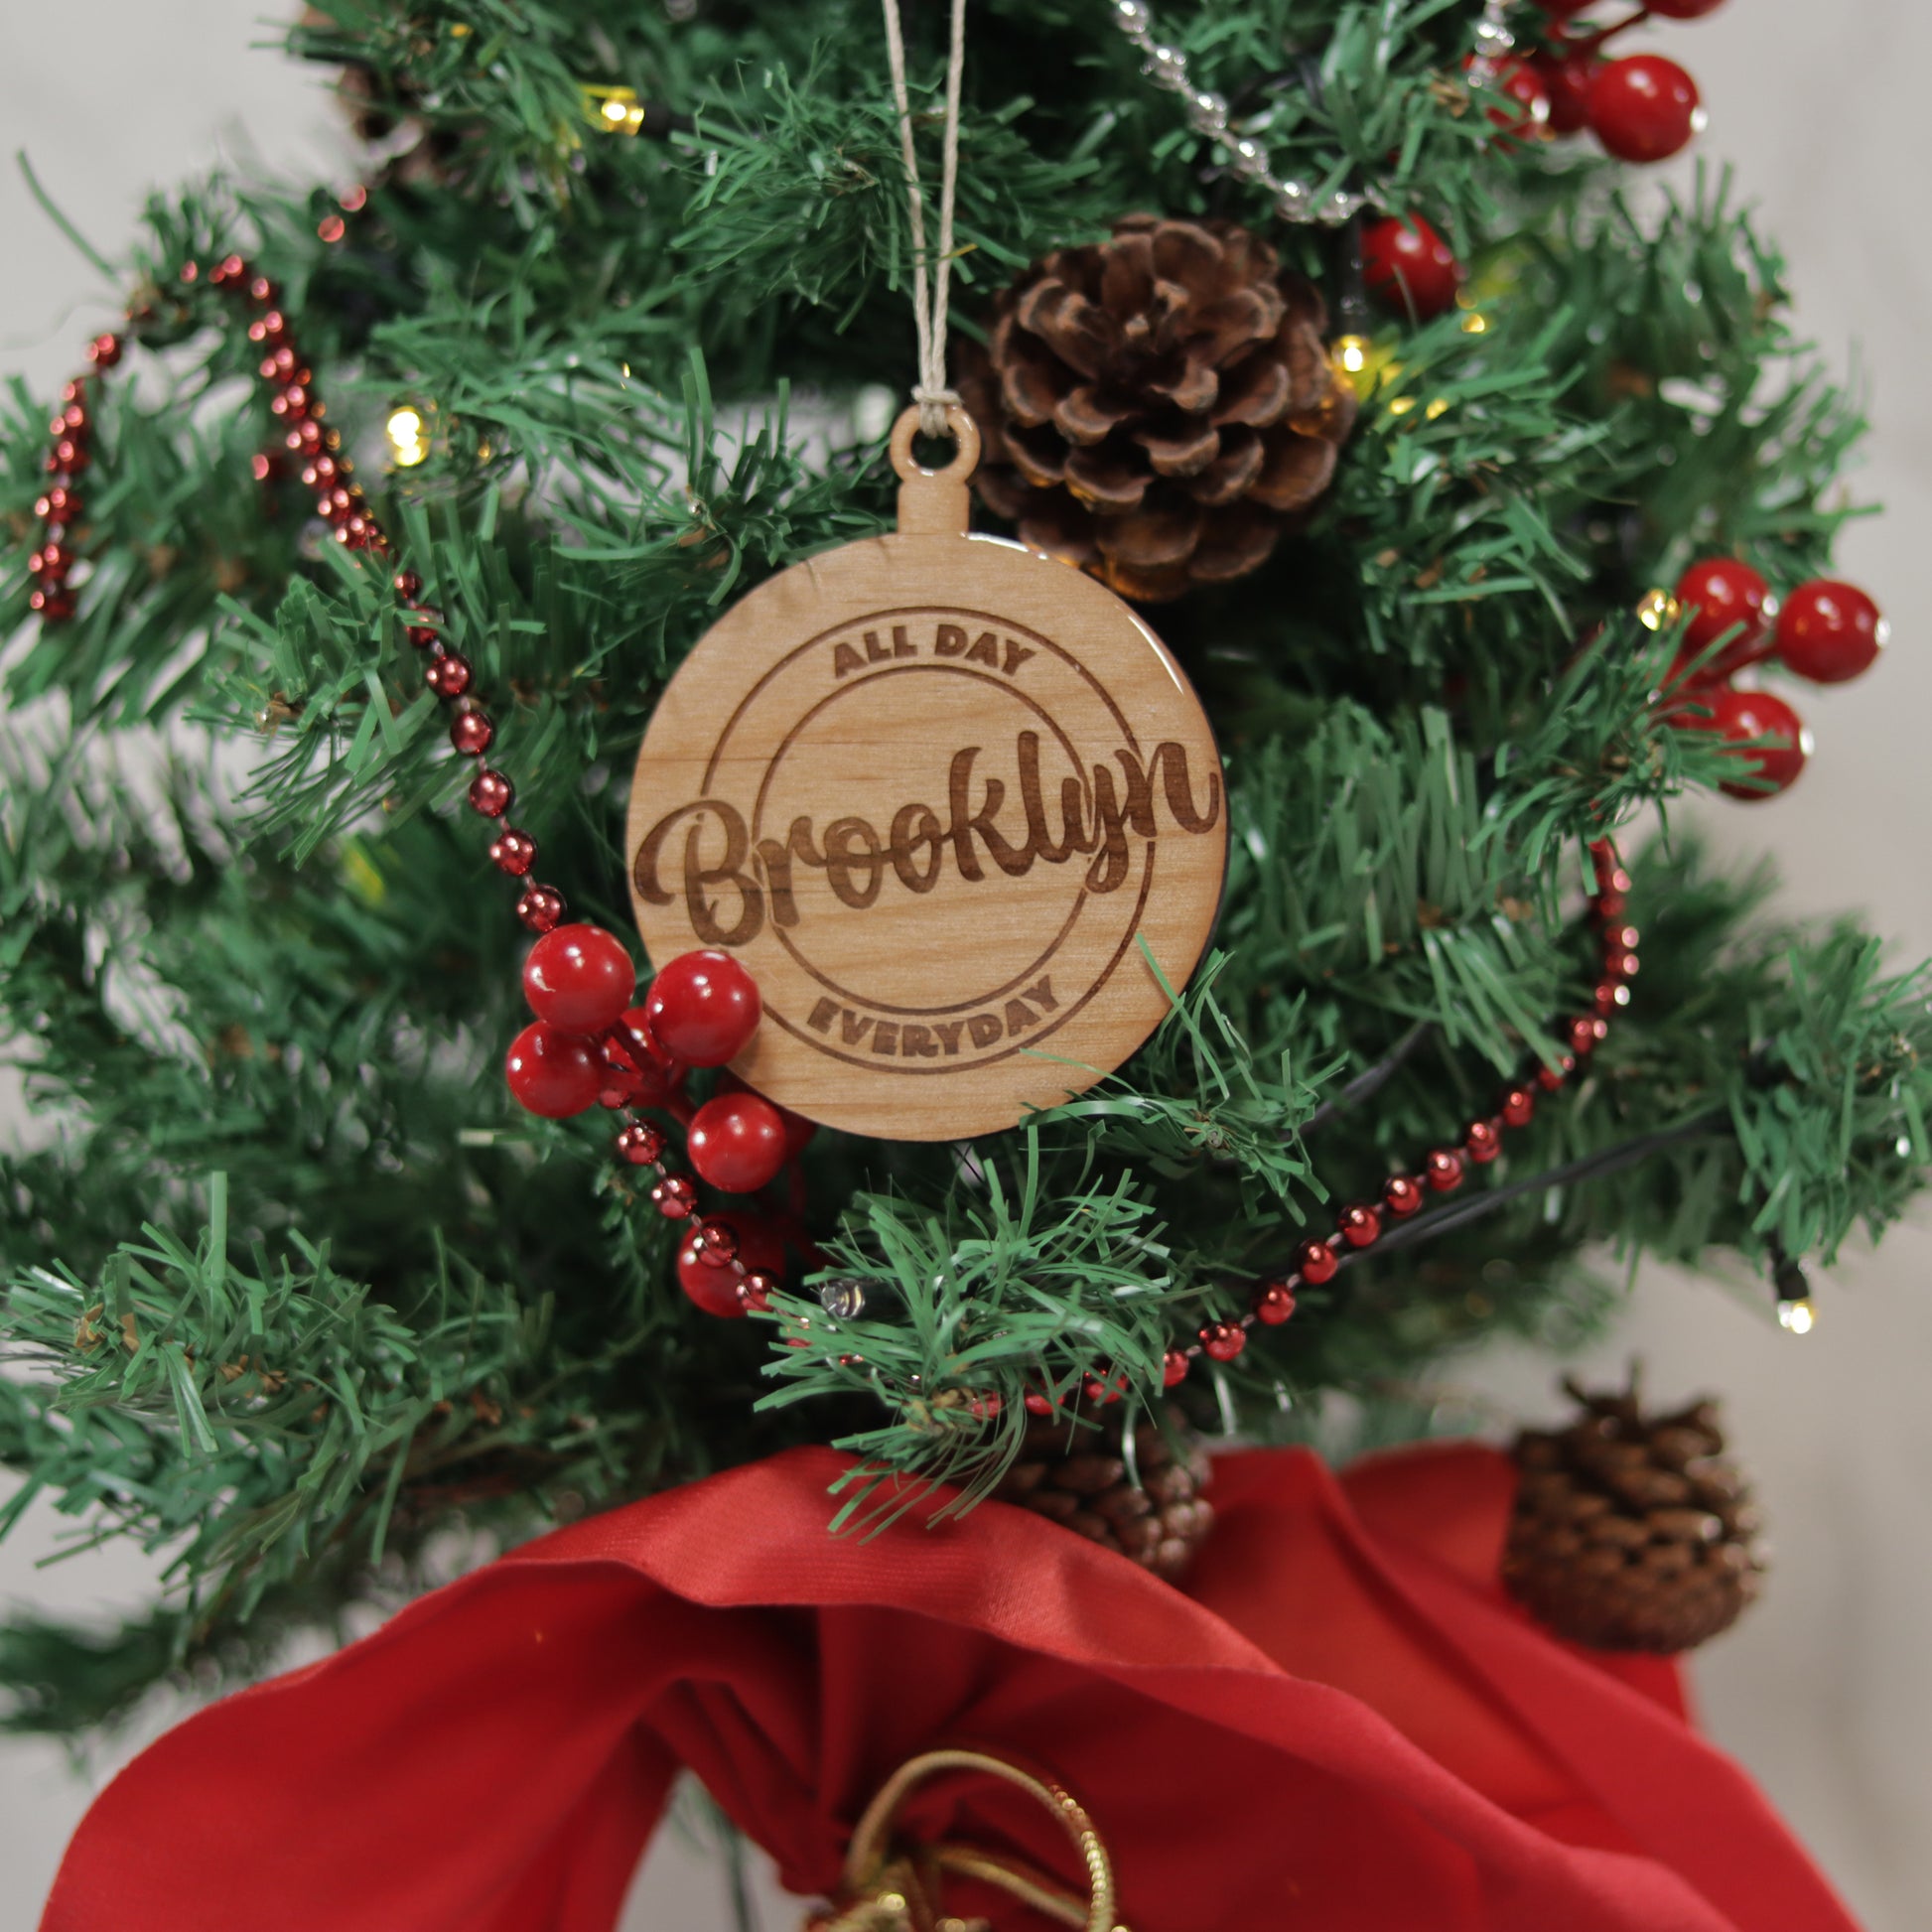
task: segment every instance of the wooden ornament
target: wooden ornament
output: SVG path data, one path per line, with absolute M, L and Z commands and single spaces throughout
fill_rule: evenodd
M 1135 1052 L 1170 1007 L 1155 967 L 1178 991 L 1202 954 L 1218 907 L 1226 864 L 1227 810 L 1218 754 L 1198 700 L 1162 643 L 1126 604 L 1078 570 L 1009 540 L 968 533 L 968 483 L 979 454 L 972 418 L 949 408 L 956 459 L 936 473 L 914 463 L 915 409 L 899 418 L 890 447 L 899 481 L 898 529 L 797 564 L 745 597 L 699 641 L 663 695 L 640 750 L 627 827 L 633 904 L 646 949 L 657 965 L 698 946 L 732 950 L 759 984 L 764 1018 L 734 1072 L 772 1100 L 816 1122 L 870 1136 L 938 1142 L 1002 1130 L 1088 1087 Z

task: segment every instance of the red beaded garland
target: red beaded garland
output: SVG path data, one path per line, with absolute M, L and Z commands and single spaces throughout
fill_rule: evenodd
M 493 725 L 485 713 L 479 709 L 460 710 L 452 720 L 450 736 L 453 747 L 463 757 L 480 757 L 487 751 L 494 736 Z
M 1479 1165 L 1484 1165 L 1496 1159 L 1501 1154 L 1501 1134 L 1498 1125 L 1493 1121 L 1479 1120 L 1469 1124 L 1463 1139 L 1463 1151 L 1469 1160 Z
M 600 1063 L 589 1042 L 539 1020 L 522 1029 L 505 1055 L 505 1078 L 514 1097 L 527 1110 L 544 1118 L 561 1119 L 586 1111 L 597 1102 L 601 1078 Z
M 565 905 L 562 895 L 548 885 L 531 885 L 524 890 L 516 901 L 516 916 L 526 929 L 540 933 L 554 929 L 562 921 Z
M 751 1214 L 709 1215 L 688 1233 L 680 1245 L 675 1265 L 679 1283 L 687 1297 L 705 1312 L 724 1318 L 739 1318 L 751 1311 L 742 1283 L 754 1271 L 773 1284 L 783 1268 L 783 1240 L 769 1224 Z
M 1187 1377 L 1190 1364 L 1188 1355 L 1180 1349 L 1170 1349 L 1165 1353 L 1163 1367 L 1163 1383 L 1166 1388 L 1174 1388 Z
M 1451 1190 L 1460 1184 L 1464 1175 L 1464 1166 L 1461 1154 L 1453 1149 L 1440 1148 L 1430 1152 L 1424 1160 L 1425 1176 L 1431 1189 L 1440 1192 Z
M 1604 149 L 1617 158 L 1632 163 L 1654 163 L 1671 157 L 1687 146 L 1701 125 L 1702 114 L 1697 84 L 1683 68 L 1662 56 L 1645 54 L 1609 61 L 1592 77 L 1588 101 L 1588 122 Z
M 764 1313 L 770 1311 L 772 1294 L 782 1285 L 776 1275 L 756 1269 L 744 1274 L 738 1284 L 738 1294 L 741 1307 L 746 1313 Z M 997 1405 L 998 1400 L 996 1396 L 990 1399 Z M 988 1413 L 997 1414 L 997 1407 Z M 976 1408 L 974 1412 L 977 1416 L 981 1411 Z
M 660 1178 L 650 1191 L 651 1200 L 665 1218 L 675 1220 L 687 1219 L 692 1213 L 696 1204 L 696 1186 L 689 1176 L 678 1174 L 667 1174 Z
M 617 1025 L 629 1005 L 634 986 L 634 969 L 626 947 L 609 931 L 586 922 L 560 925 L 538 939 L 525 960 L 522 977 L 526 1001 L 538 1018 L 565 1030 L 586 1035 L 600 1035 Z
M 472 808 L 483 815 L 493 818 L 502 817 L 514 800 L 514 786 L 503 773 L 484 767 L 473 780 L 469 788 L 468 797 Z
M 753 1193 L 770 1183 L 783 1169 L 786 1158 L 786 1130 L 778 1109 L 762 1097 L 752 1092 L 731 1092 L 706 1101 L 693 1118 L 686 1135 L 689 1158 L 700 1176 L 725 1193 Z
M 1276 1326 L 1286 1323 L 1296 1311 L 1297 1303 L 1292 1289 L 1284 1282 L 1275 1281 L 1264 1284 L 1254 1298 L 1254 1312 L 1257 1319 L 1267 1325 Z
M 1534 1115 L 1535 1103 L 1534 1093 L 1528 1088 L 1519 1086 L 1505 1090 L 1499 1106 L 1499 1113 L 1505 1127 L 1520 1128 L 1528 1125 Z
M 1815 683 L 1834 684 L 1854 679 L 1869 668 L 1886 641 L 1887 627 L 1873 600 L 1850 583 L 1821 579 L 1803 583 L 1789 594 L 1777 619 L 1775 649 L 1786 667 Z
M 693 1066 L 723 1065 L 747 1046 L 759 1022 L 760 1002 L 758 987 L 747 969 L 730 954 L 713 948 L 684 953 L 666 963 L 649 985 L 644 1003 L 653 1036 L 671 1057 Z
M 1205 1353 L 1213 1360 L 1224 1363 L 1231 1362 L 1243 1352 L 1247 1337 L 1244 1329 L 1234 1322 L 1216 1321 L 1204 1325 L 1199 1332 L 1200 1345 Z
M 487 856 L 498 869 L 514 877 L 522 877 L 530 872 L 537 856 L 536 842 L 520 829 L 511 827 L 503 829 L 487 848 Z
M 1574 1055 L 1567 1053 L 1560 1056 L 1556 1065 L 1542 1064 L 1537 1068 L 1536 1079 L 1546 1092 L 1557 1092 L 1575 1068 L 1576 1062 Z
M 459 653 L 445 651 L 431 660 L 425 670 L 425 682 L 438 696 L 448 699 L 460 697 L 471 687 L 473 669 L 468 659 Z
M 1364 277 L 1368 288 L 1390 309 L 1426 321 L 1448 312 L 1453 306 L 1465 272 L 1445 240 L 1423 216 L 1413 213 L 1404 217 L 1390 216 L 1367 225 L 1361 237 Z

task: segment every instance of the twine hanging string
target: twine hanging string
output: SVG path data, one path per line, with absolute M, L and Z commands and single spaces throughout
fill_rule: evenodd
M 922 193 L 909 98 L 898 0 L 882 0 L 906 183 L 913 253 L 913 304 L 918 369 L 912 396 L 920 411 L 920 430 L 929 437 L 946 434 L 946 408 L 960 401 L 946 381 L 946 351 L 950 271 L 954 240 L 954 211 L 959 140 L 959 112 L 964 44 L 965 0 L 951 0 L 937 250 L 928 257 Z

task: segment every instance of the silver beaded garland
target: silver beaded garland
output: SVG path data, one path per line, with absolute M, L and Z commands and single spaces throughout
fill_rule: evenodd
M 1229 103 L 1219 93 L 1193 85 L 1184 54 L 1157 37 L 1147 0 L 1107 0 L 1116 27 L 1143 55 L 1143 69 L 1157 85 L 1180 97 L 1188 124 L 1198 133 L 1221 144 L 1228 152 L 1230 172 L 1270 193 L 1276 213 L 1285 221 L 1335 226 L 1352 219 L 1373 198 L 1359 191 L 1339 188 L 1318 199 L 1311 183 L 1275 176 L 1267 146 L 1250 135 L 1231 135 Z M 1505 17 L 1512 0 L 1485 0 L 1475 31 L 1474 75 L 1487 80 L 1516 44 Z

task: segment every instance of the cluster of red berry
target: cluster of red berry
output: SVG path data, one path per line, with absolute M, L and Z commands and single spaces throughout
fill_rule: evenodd
M 1653 17 L 1691 19 L 1713 12 L 1724 0 L 1652 0 L 1606 28 L 1580 26 L 1576 20 L 1594 0 L 1536 0 L 1551 20 L 1544 50 L 1528 56 L 1511 55 L 1485 65 L 1485 84 L 1514 101 L 1515 108 L 1491 107 L 1488 118 L 1499 128 L 1498 146 L 1530 138 L 1592 131 L 1608 154 L 1632 164 L 1660 162 L 1682 151 L 1705 123 L 1699 90 L 1690 74 L 1677 63 L 1651 53 L 1612 59 L 1604 52 L 1607 42 Z M 1395 313 L 1426 322 L 1452 309 L 1466 272 L 1443 236 L 1420 214 L 1411 212 L 1369 222 L 1362 234 L 1363 277 L 1370 292 Z M 1463 66 L 1472 72 L 1478 65 L 1474 55 Z
M 636 1111 L 666 1112 L 686 1129 L 688 1156 L 697 1175 L 722 1192 L 749 1195 L 768 1186 L 802 1154 L 816 1128 L 725 1075 L 716 1095 L 693 1109 L 683 1087 L 691 1068 L 722 1067 L 747 1047 L 760 1020 L 761 1002 L 756 983 L 740 962 L 719 950 L 694 951 L 669 960 L 634 1006 L 635 974 L 628 950 L 612 933 L 586 922 L 557 926 L 537 939 L 523 966 L 523 992 L 536 1019 L 519 1034 L 505 1055 L 506 1084 L 523 1108 L 546 1119 L 570 1118 L 597 1105 L 625 1113 L 616 1150 L 628 1165 L 655 1170 L 651 1200 L 665 1217 L 685 1224 L 676 1270 L 685 1295 L 708 1313 L 734 1317 L 764 1309 L 783 1269 L 785 1238 L 775 1225 L 751 1211 L 700 1214 L 694 1179 L 666 1166 L 667 1135 Z
M 1667 700 L 1673 722 L 1684 728 L 1717 731 L 1754 765 L 1754 777 L 1725 784 L 1727 794 L 1746 800 L 1776 795 L 1796 780 L 1810 754 L 1810 736 L 1795 708 L 1771 691 L 1733 686 L 1736 673 L 1773 658 L 1797 675 L 1819 684 L 1846 683 L 1870 667 L 1886 640 L 1887 625 L 1872 599 L 1855 586 L 1828 578 L 1804 582 L 1778 603 L 1761 574 L 1733 558 L 1716 557 L 1694 562 L 1677 585 L 1677 602 L 1691 614 L 1683 629 Z
M 1651 0 L 1609 27 L 1579 26 L 1576 17 L 1588 10 L 1594 0 L 1536 0 L 1550 19 L 1546 50 L 1515 66 L 1503 85 L 1552 135 L 1574 135 L 1588 129 L 1612 157 L 1637 164 L 1660 162 L 1682 151 L 1704 124 L 1700 95 L 1693 77 L 1677 63 L 1653 53 L 1610 59 L 1604 51 L 1608 41 L 1653 18 L 1691 20 L 1713 12 L 1724 0 Z

